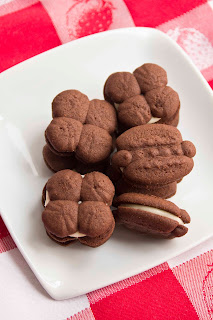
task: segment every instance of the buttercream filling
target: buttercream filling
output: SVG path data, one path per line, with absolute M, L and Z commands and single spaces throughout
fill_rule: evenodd
M 153 117 L 149 120 L 148 124 L 150 124 L 158 122 L 161 118 Z
M 148 206 L 141 205 L 137 204 L 122 204 L 118 206 L 120 207 L 124 207 L 131 208 L 148 212 L 164 217 L 171 219 L 178 222 L 178 223 L 182 225 L 184 224 L 182 220 L 178 217 L 171 213 L 164 210 Z
M 47 190 L 46 191 L 46 197 L 44 206 L 46 207 L 47 205 L 50 201 L 49 194 Z
M 77 231 L 74 233 L 69 235 L 69 237 L 80 238 L 80 237 L 84 237 L 87 235 L 82 233 L 81 233 L 78 231 Z

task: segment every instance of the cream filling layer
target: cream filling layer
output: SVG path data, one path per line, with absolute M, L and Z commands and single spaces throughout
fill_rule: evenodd
M 171 213 L 163 210 L 161 209 L 156 208 L 148 206 L 141 205 L 137 204 L 122 204 L 118 206 L 120 207 L 124 207 L 131 208 L 139 210 L 141 210 L 164 217 L 171 219 L 178 222 L 179 224 L 184 225 L 183 221 L 178 217 Z
M 47 190 L 46 191 L 46 197 L 44 206 L 46 207 L 47 205 L 50 201 L 49 194 Z
M 148 124 L 150 124 L 158 122 L 161 118 L 153 117 L 149 120 Z
M 77 238 L 84 237 L 87 235 L 82 233 L 81 233 L 78 231 L 77 231 L 74 233 L 69 235 L 69 237 L 73 237 Z

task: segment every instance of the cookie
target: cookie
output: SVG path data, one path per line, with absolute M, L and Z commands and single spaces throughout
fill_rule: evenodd
M 56 173 L 49 179 L 44 187 L 42 194 L 42 202 L 45 207 L 50 201 L 61 200 L 68 200 L 77 202 L 90 201 L 102 201 L 107 205 L 111 205 L 114 196 L 115 190 L 113 185 L 109 178 L 105 175 L 99 172 L 92 172 L 87 174 L 83 176 L 78 173 L 71 170 L 63 170 Z
M 116 183 L 115 185 L 116 195 L 120 195 L 124 193 L 138 193 L 152 195 L 162 198 L 167 199 L 175 195 L 177 188 L 177 182 L 173 182 L 168 184 L 162 185 L 136 185 L 138 184 L 131 185 L 127 183 L 124 179 L 119 179 Z
M 45 163 L 49 169 L 55 172 L 66 169 L 74 169 L 76 166 L 76 160 L 74 154 L 68 157 L 64 157 L 57 155 L 51 151 L 47 144 L 45 145 L 43 149 L 43 156 Z
M 81 201 L 101 201 L 110 206 L 112 204 L 112 200 L 114 196 L 115 190 L 113 185 L 109 178 L 105 175 L 99 172 L 92 172 L 85 175 L 82 182 L 81 193 Z
M 110 75 L 105 84 L 104 89 L 104 98 L 116 107 L 118 115 L 118 135 L 132 127 L 147 124 L 157 123 L 166 124 L 177 126 L 179 119 L 180 100 L 177 92 L 167 85 L 167 75 L 165 70 L 156 64 L 147 63 L 136 69 L 133 74 L 126 72 L 117 72 Z M 136 79 L 141 89 L 136 94 L 136 88 L 135 81 Z
M 82 123 L 77 120 L 71 118 L 63 117 L 59 117 L 53 119 L 48 126 L 45 132 L 45 136 L 46 142 L 51 151 L 60 156 L 69 156 L 73 155 L 73 152 L 75 152 L 77 147 L 79 143 L 83 128 L 83 127 Z
M 86 124 L 90 124 L 95 125 L 103 129 L 104 129 L 111 134 L 116 130 L 117 126 L 117 118 L 116 111 L 113 105 L 106 101 L 104 100 L 94 99 L 90 101 L 89 107 L 87 115 L 85 122 Z
M 164 123 L 167 121 L 174 118 L 174 117 L 177 113 L 179 110 L 180 106 L 180 102 L 179 97 L 176 91 L 174 91 L 171 87 L 167 86 L 163 87 L 159 87 L 146 92 L 145 97 L 146 100 L 149 106 L 151 111 L 152 117 L 159 118 L 162 122 L 160 123 Z
M 104 129 L 111 134 L 116 130 L 117 125 L 117 121 L 116 112 L 114 106 L 104 100 L 95 99 L 90 101 L 86 95 L 77 90 L 67 90 L 58 94 L 54 99 L 52 103 L 52 114 L 53 118 L 62 117 L 70 118 L 76 120 L 77 120 L 83 124 L 91 124 Z
M 72 241 L 77 240 L 83 244 L 93 247 L 98 247 L 107 241 L 113 232 L 115 224 L 111 210 L 105 203 L 96 201 L 88 201 L 78 204 L 77 202 L 68 200 L 57 200 L 53 201 L 50 201 L 45 208 L 42 214 L 42 220 L 49 237 L 60 244 L 65 245 L 72 243 Z
M 115 224 L 114 219 L 109 206 L 111 206 L 115 191 L 113 185 L 109 178 L 100 172 L 93 172 L 83 176 L 78 173 L 71 170 L 63 170 L 56 173 L 49 179 L 44 187 L 42 194 L 42 202 L 45 208 L 42 214 L 42 219 L 47 233 L 50 238 L 61 245 L 67 245 L 78 239 L 82 243 L 92 247 L 96 247 L 107 241 L 113 232 Z
M 127 99 L 122 103 L 118 106 L 118 119 L 121 124 L 126 128 L 130 128 L 135 126 L 142 125 L 147 123 L 151 120 L 152 116 L 150 108 L 144 96 L 142 95 L 134 95 L 136 96 Z
M 142 93 L 146 93 L 146 92 L 159 87 L 163 87 L 167 85 L 168 80 L 167 79 L 167 74 L 165 70 L 163 68 L 156 64 L 149 63 L 145 63 L 134 71 L 133 73 L 140 87 Z
M 104 87 L 104 99 L 111 103 L 121 103 L 125 100 L 136 95 L 139 95 L 141 92 L 139 85 L 136 79 L 132 73 L 128 72 L 118 72 L 111 74 L 106 81 Z
M 177 126 L 179 122 L 179 110 L 178 110 L 173 117 L 167 120 L 163 120 L 162 118 L 155 123 L 158 124 L 165 124 L 170 125 L 176 127 L 177 127 Z
M 105 130 L 96 126 L 88 124 L 84 124 L 79 143 L 78 144 L 75 154 L 76 158 L 83 162 L 87 164 L 93 164 L 106 160 L 110 155 L 112 151 L 112 138 L 110 134 Z
M 71 157 L 75 152 L 75 157 L 81 161 L 87 164 L 94 164 L 106 160 L 109 156 L 112 150 L 112 138 L 110 134 L 105 130 L 96 126 L 88 124 L 82 125 L 82 123 L 74 119 L 65 117 L 59 117 L 53 119 L 47 128 L 45 132 L 45 136 L 46 140 L 48 146 L 52 152 L 59 156 L 66 156 Z
M 186 211 L 181 209 L 171 202 L 167 200 L 152 196 L 134 193 L 126 193 L 116 198 L 114 205 L 118 208 L 115 212 L 116 221 L 122 224 L 130 229 L 136 230 L 142 233 L 171 239 L 176 237 L 180 237 L 185 235 L 188 231 L 188 228 L 184 225 L 190 222 L 190 216 Z
M 48 180 L 43 190 L 42 195 L 42 201 L 44 206 L 46 206 L 50 201 L 59 200 L 67 200 L 74 201 L 78 203 L 79 202 L 81 197 L 80 198 L 82 183 L 82 177 L 79 173 L 66 169 L 68 170 L 63 170 L 56 173 Z
M 54 99 L 52 103 L 52 116 L 53 118 L 58 117 L 65 117 L 74 119 L 79 121 L 83 124 L 85 122 L 89 107 L 89 101 L 88 97 L 84 94 L 77 90 L 67 90 L 58 94 Z
M 129 184 L 150 185 L 162 185 L 171 183 L 180 180 L 186 175 L 190 173 L 193 167 L 194 163 L 192 158 L 195 156 L 196 152 L 195 146 L 189 141 L 183 141 L 181 134 L 177 128 L 163 124 L 146 124 L 146 125 L 134 127 L 128 130 L 118 137 L 116 141 L 118 152 L 114 153 L 112 157 L 112 166 L 116 169 L 121 171 L 123 177 Z

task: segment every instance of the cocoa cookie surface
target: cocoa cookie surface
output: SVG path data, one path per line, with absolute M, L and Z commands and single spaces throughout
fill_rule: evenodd
M 80 204 L 73 201 L 65 200 L 57 200 L 53 201 L 50 201 L 45 208 L 42 214 L 42 220 L 49 237 L 59 244 L 66 245 L 70 244 L 72 241 L 77 240 L 84 244 L 92 247 L 96 247 L 101 245 L 108 240 L 114 229 L 115 224 L 113 216 L 109 207 L 102 202 L 92 201 L 87 201 Z
M 54 118 L 48 126 L 45 132 L 45 136 L 47 144 L 51 150 L 52 151 L 58 155 L 66 156 L 70 156 L 76 149 L 79 143 L 83 127 L 83 125 L 78 121 L 74 119 L 65 117 L 57 117 L 59 118 Z
M 136 95 L 139 95 L 141 92 L 139 85 L 136 79 L 132 73 L 128 72 L 118 72 L 111 74 L 108 78 L 105 83 L 104 90 L 104 94 L 105 100 L 109 101 L 111 103 L 121 103 L 125 100 Z
M 180 102 L 179 97 L 176 91 L 175 91 L 170 87 L 168 86 L 164 86 L 166 87 L 159 87 L 146 92 L 145 97 L 146 100 L 151 110 L 152 116 L 158 118 L 160 118 L 162 122 L 168 121 L 173 118 L 175 114 L 179 111 L 180 106 Z
M 59 156 L 66 156 L 71 157 L 75 152 L 75 157 L 86 164 L 90 164 L 100 162 L 106 160 L 109 156 L 112 150 L 112 138 L 110 134 L 105 130 L 96 126 L 88 124 L 82 125 L 79 121 L 69 118 L 61 117 L 63 118 L 54 118 L 46 129 L 45 134 L 46 141 L 48 146 L 52 152 Z
M 67 90 L 58 94 L 54 99 L 52 103 L 52 114 L 53 118 L 58 117 L 66 117 L 74 119 L 79 121 L 83 124 L 85 122 L 87 114 L 89 107 L 89 101 L 88 97 L 84 94 L 77 90 Z
M 112 105 L 108 102 L 104 100 L 95 99 L 90 101 L 89 107 L 87 115 L 85 122 L 87 124 L 92 124 L 104 129 L 111 134 L 114 132 L 117 126 L 117 120 L 116 111 L 113 105 Z
M 80 201 L 80 196 L 82 184 L 82 177 L 79 173 L 66 169 L 68 170 L 63 170 L 56 173 L 48 180 L 45 186 L 43 193 L 43 198 L 45 202 L 47 199 L 47 202 L 57 200 L 68 200 L 77 202 Z
M 136 126 L 145 124 L 149 122 L 152 116 L 151 114 L 150 107 L 147 102 L 143 95 L 137 95 L 135 96 L 127 99 L 122 103 L 118 106 L 118 118 L 120 122 L 123 125 L 127 128 L 130 128 Z
M 88 124 L 84 124 L 83 128 L 79 142 L 75 152 L 76 158 L 85 163 L 91 164 L 103 161 L 108 158 L 112 150 L 112 138 L 110 134 L 105 130 L 96 126 Z
M 89 101 L 88 97 L 84 94 L 77 90 L 67 90 L 58 94 L 54 99 L 52 103 L 52 114 L 53 118 L 60 117 L 64 117 L 73 119 L 77 120 L 83 124 L 91 124 L 99 127 L 104 129 L 111 134 L 116 130 L 117 124 L 117 120 L 115 108 L 110 103 L 103 100 L 96 99 Z
M 163 68 L 156 64 L 148 63 L 146 63 L 136 69 L 133 73 L 138 82 L 139 85 L 142 93 L 144 93 L 153 89 L 166 86 L 168 80 L 167 79 L 167 74 L 165 70 Z
M 114 196 L 115 191 L 114 186 L 111 181 L 107 176 L 102 173 L 98 172 L 93 172 L 89 173 L 84 176 L 72 170 L 63 170 L 56 173 L 49 179 L 44 187 L 43 191 L 42 198 L 43 205 L 47 205 L 48 201 L 61 200 L 68 200 L 77 202 L 90 201 L 101 201 L 105 204 L 110 205 L 112 204 L 112 200 Z
M 101 201 L 105 203 L 106 204 L 111 205 L 112 201 L 115 191 L 114 187 L 110 179 L 105 175 L 99 172 L 92 172 L 87 174 L 86 174 L 84 178 L 83 179 L 81 191 L 81 199 L 84 201 Z
M 194 145 L 188 141 L 183 141 L 180 133 L 178 129 L 174 127 L 162 124 L 156 125 L 152 124 L 134 127 L 128 130 L 118 137 L 116 142 L 118 151 L 112 156 L 112 165 L 113 167 L 121 170 L 123 178 L 132 184 L 136 183 L 141 185 L 152 184 L 162 185 L 171 183 L 181 179 L 191 171 L 194 165 L 193 158 L 196 152 Z
M 181 209 L 171 202 L 167 200 L 152 196 L 134 193 L 127 193 L 121 195 L 115 199 L 114 204 L 117 208 L 115 212 L 116 219 L 119 223 L 123 224 L 128 228 L 147 234 L 158 236 L 165 238 L 169 238 L 180 237 L 187 233 L 188 229 L 185 225 L 190 222 L 190 216 L 186 211 Z

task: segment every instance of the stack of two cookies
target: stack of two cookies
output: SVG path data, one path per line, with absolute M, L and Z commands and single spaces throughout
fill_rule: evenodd
M 103 172 L 109 163 L 109 157 L 113 149 L 113 135 L 117 127 L 117 120 L 115 108 L 107 101 L 95 99 L 90 101 L 86 95 L 77 90 L 67 90 L 58 94 L 54 99 L 52 103 L 52 115 L 53 119 L 48 126 L 45 132 L 46 145 L 44 146 L 43 153 L 44 160 L 46 164 L 51 170 L 55 172 L 66 169 L 73 169 L 82 174 L 94 171 L 99 171 Z
M 106 81 L 104 87 L 104 94 L 105 100 L 116 106 L 118 117 L 118 132 L 119 134 L 135 126 L 144 125 L 148 123 L 160 123 L 174 126 L 178 126 L 179 118 L 180 100 L 177 92 L 167 85 L 168 81 L 166 71 L 161 67 L 155 64 L 150 63 L 146 63 L 136 69 L 133 73 L 127 72 L 117 72 L 110 75 Z
M 114 204 L 118 208 L 115 212 L 117 222 L 121 222 L 129 228 L 137 230 L 141 232 L 170 238 L 183 235 L 188 231 L 183 223 L 190 223 L 190 218 L 186 211 L 178 209 L 173 203 L 163 200 L 175 195 L 177 188 L 177 183 L 181 181 L 183 177 L 190 173 L 194 165 L 193 158 L 196 152 L 194 145 L 189 141 L 183 141 L 181 134 L 176 127 L 179 121 L 180 100 L 177 92 L 167 85 L 167 72 L 158 65 L 147 63 L 136 69 L 133 73 L 127 72 L 117 72 L 109 76 L 104 87 L 104 98 L 116 107 L 118 116 L 118 137 L 116 141 L 117 152 L 113 154 L 109 174 L 116 187 L 116 196 Z

